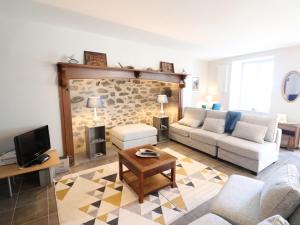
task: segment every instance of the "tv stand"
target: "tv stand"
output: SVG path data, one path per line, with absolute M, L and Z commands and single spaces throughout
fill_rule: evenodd
M 53 174 L 52 167 L 54 167 L 61 163 L 60 162 L 59 157 L 56 150 L 52 149 L 54 150 L 49 150 L 46 155 L 48 154 L 49 160 L 42 161 L 45 163 L 33 165 L 29 167 L 25 168 L 24 167 L 20 168 L 17 164 L 12 164 L 8 165 L 0 166 L 0 179 L 5 178 L 7 178 L 9 190 L 9 196 L 12 197 L 12 187 L 11 178 L 18 175 L 33 172 L 35 171 L 39 173 L 39 180 L 40 186 L 51 185 L 52 185 L 53 181 L 52 174 Z M 43 158 L 47 156 L 43 156 L 42 158 Z

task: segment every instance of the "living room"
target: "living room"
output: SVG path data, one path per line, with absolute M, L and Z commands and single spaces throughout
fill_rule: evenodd
M 0 57 L 2 73 L 0 85 L 2 108 L 0 135 L 0 157 L 13 153 L 13 163 L 0 166 L 0 224 L 192 224 L 206 225 L 223 224 L 258 225 L 267 224 L 300 224 L 300 186 L 299 182 L 300 156 L 299 152 L 300 122 L 299 114 L 300 70 L 298 63 L 300 55 L 299 9 L 300 5 L 297 1 L 284 2 L 275 0 L 255 1 L 147 1 L 95 1 L 5 0 L 0 2 L 1 48 L 4 54 Z M 45 149 L 31 155 L 38 165 L 27 165 L 25 159 L 30 151 L 27 134 L 43 134 Z

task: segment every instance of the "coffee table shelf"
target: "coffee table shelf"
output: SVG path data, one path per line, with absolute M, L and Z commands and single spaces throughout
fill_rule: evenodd
M 172 184 L 172 181 L 167 177 L 162 174 L 156 174 L 156 175 L 149 177 L 144 180 L 143 189 L 144 187 L 144 195 L 146 195 L 154 192 L 164 187 L 166 187 Z M 123 172 L 123 177 L 127 184 L 137 193 L 139 192 L 139 182 L 138 177 L 134 175 L 131 171 L 127 171 Z

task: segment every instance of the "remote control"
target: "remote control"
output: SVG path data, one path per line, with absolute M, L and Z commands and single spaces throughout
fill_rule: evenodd
M 142 152 L 139 154 L 143 155 L 150 156 L 156 156 L 158 155 L 154 152 Z

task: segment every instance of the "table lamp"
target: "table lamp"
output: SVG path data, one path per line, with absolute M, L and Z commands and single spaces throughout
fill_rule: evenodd
M 164 103 L 168 103 L 168 99 L 166 95 L 158 95 L 157 100 L 157 102 L 161 104 L 160 114 L 163 115 L 164 115 L 163 105 Z
M 104 103 L 102 99 L 101 100 L 100 96 L 97 96 L 93 97 L 88 97 L 87 103 L 86 107 L 89 108 L 93 108 L 94 110 L 94 115 L 93 120 L 95 125 L 97 125 L 97 119 L 98 121 L 97 112 L 97 108 L 104 108 Z

